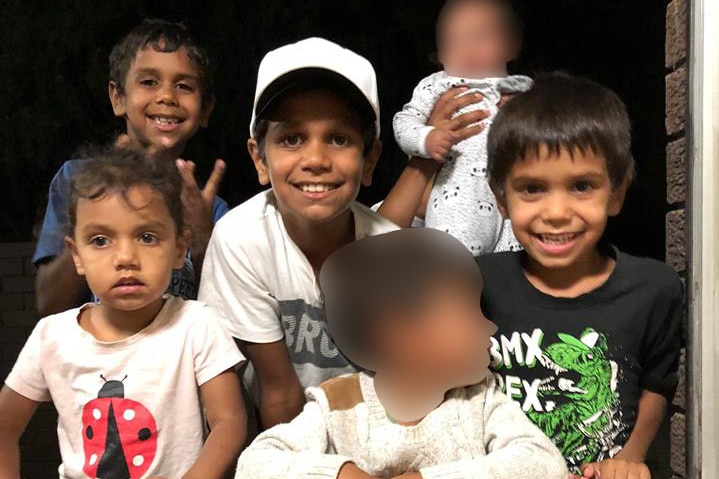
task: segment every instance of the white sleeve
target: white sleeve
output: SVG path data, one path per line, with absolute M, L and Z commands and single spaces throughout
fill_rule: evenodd
M 5 380 L 5 384 L 11 389 L 22 396 L 37 402 L 41 402 L 50 401 L 51 399 L 48 387 L 42 368 L 45 363 L 42 356 L 43 349 L 42 338 L 47 331 L 47 319 L 43 319 L 36 325 L 21 351 L 10 373 Z
M 426 143 L 427 135 L 433 130 L 433 126 L 428 126 L 427 122 L 437 99 L 441 93 L 435 84 L 439 74 L 435 73 L 424 79 L 415 87 L 411 100 L 394 116 L 393 123 L 395 138 L 402 151 L 411 156 L 427 158 Z
M 480 395 L 475 396 L 477 400 L 473 402 L 473 415 L 474 421 L 484 421 L 483 436 L 476 439 L 484 443 L 487 455 L 481 458 L 457 461 L 431 467 L 420 470 L 423 479 L 501 479 L 510 477 L 514 479 L 567 479 L 568 473 L 564 459 L 551 440 L 542 433 L 525 415 L 519 406 L 498 389 L 496 382 L 490 372 L 487 382 L 487 391 L 483 402 Z
M 351 462 L 351 458 L 331 453 L 327 422 L 329 413 L 328 408 L 315 401 L 309 401 L 299 415 L 289 423 L 277 425 L 262 433 L 247 447 L 238 460 L 235 479 L 335 479 L 344 463 Z
M 194 322 L 190 337 L 193 347 L 193 354 L 197 384 L 201 386 L 222 373 L 236 366 L 245 359 L 232 338 L 222 325 L 222 320 L 209 305 L 201 305 L 202 320 Z
M 268 287 L 258 273 L 256 268 L 257 256 L 253 259 L 241 244 L 234 240 L 240 232 L 230 229 L 231 225 L 222 219 L 214 230 L 206 251 L 198 297 L 202 301 L 217 309 L 223 319 L 226 328 L 232 336 L 244 341 L 259 343 L 269 343 L 281 340 L 284 334 L 281 326 L 278 301 L 271 295 Z

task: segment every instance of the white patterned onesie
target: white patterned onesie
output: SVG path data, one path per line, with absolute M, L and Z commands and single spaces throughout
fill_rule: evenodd
M 436 102 L 442 94 L 454 87 L 466 86 L 470 89 L 464 94 L 481 93 L 484 98 L 481 102 L 465 107 L 454 116 L 481 109 L 490 111 L 490 116 L 481 122 L 487 126 L 482 132 L 455 145 L 437 176 L 427 206 L 425 218 L 425 226 L 448 232 L 460 240 L 475 256 L 491 252 L 521 249 L 512 232 L 510 223 L 502 219 L 487 178 L 487 138 L 490 124 L 497 115 L 502 93 L 521 93 L 531 88 L 532 80 L 527 76 L 513 76 L 474 80 L 450 76 L 442 71 L 428 76 L 418 84 L 409 103 L 395 115 L 393 123 L 396 141 L 407 155 L 429 158 L 425 145 L 427 136 L 433 128 L 427 122 Z

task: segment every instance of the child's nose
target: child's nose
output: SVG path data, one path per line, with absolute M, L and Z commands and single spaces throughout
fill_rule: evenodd
M 304 150 L 303 167 L 312 170 L 324 170 L 329 169 L 331 162 L 326 146 L 323 141 L 308 141 L 305 149 Z
M 163 85 L 158 89 L 156 98 L 156 102 L 159 103 L 175 105 L 177 102 L 176 90 L 174 85 Z
M 571 214 L 570 201 L 566 195 L 556 193 L 548 195 L 544 200 L 543 215 L 544 220 L 550 222 L 561 222 L 569 219 Z
M 119 243 L 114 260 L 114 264 L 117 269 L 131 268 L 137 265 L 137 251 L 134 242 L 130 241 L 124 241 Z

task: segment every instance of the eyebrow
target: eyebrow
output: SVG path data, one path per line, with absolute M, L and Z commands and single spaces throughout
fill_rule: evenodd
M 145 68 L 140 68 L 135 71 L 137 75 L 149 74 L 151 75 L 160 76 L 160 72 L 157 68 L 147 67 Z M 189 73 L 181 73 L 174 75 L 173 80 L 179 80 L 186 79 L 199 80 L 199 76 L 195 74 Z
M 511 183 L 541 182 L 546 181 L 547 177 L 543 176 L 522 175 L 511 179 Z M 597 172 L 587 172 L 570 176 L 572 180 L 585 179 L 599 180 L 604 179 L 604 174 Z

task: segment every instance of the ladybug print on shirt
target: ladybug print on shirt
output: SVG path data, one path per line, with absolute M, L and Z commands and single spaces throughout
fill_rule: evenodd
M 97 398 L 90 401 L 84 406 L 82 417 L 85 460 L 83 470 L 90 478 L 105 479 L 138 479 L 146 473 L 154 460 L 157 448 L 157 430 L 156 421 L 148 409 L 138 402 L 124 397 L 123 381 L 110 380 L 105 382 L 98 394 Z

